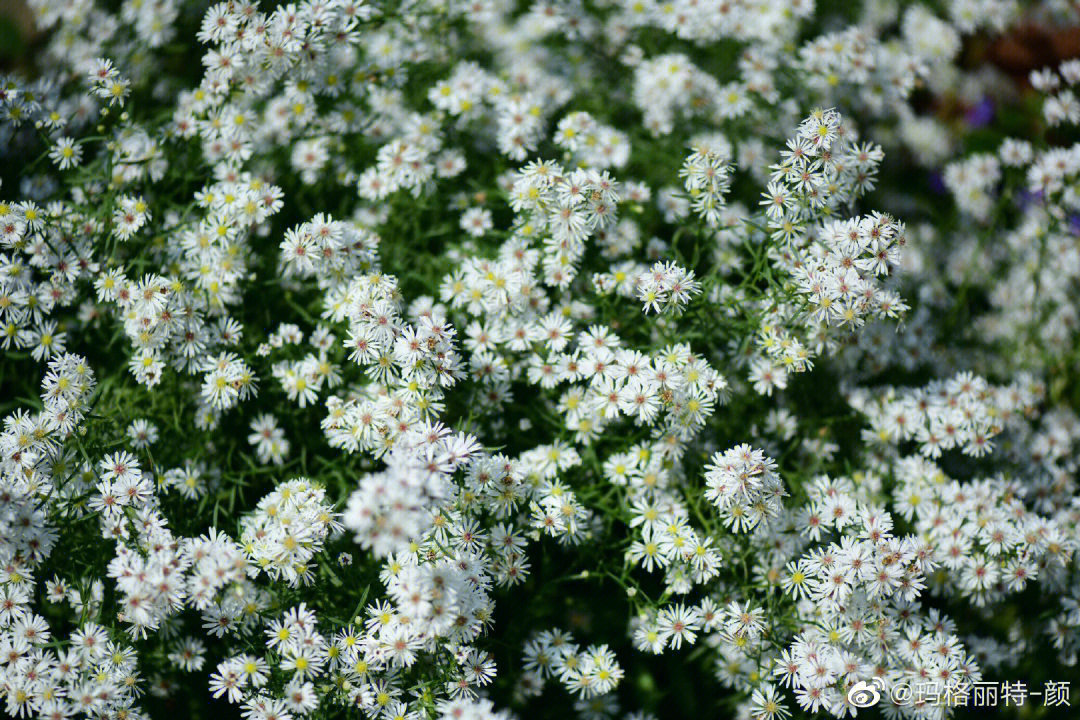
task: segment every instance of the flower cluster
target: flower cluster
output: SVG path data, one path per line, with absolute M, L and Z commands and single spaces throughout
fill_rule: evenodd
M 0 689 L 5 717 L 93 719 L 237 713 L 247 720 L 495 720 L 555 716 L 600 720 L 727 716 L 753 720 L 856 716 L 872 687 L 887 718 L 948 719 L 977 682 L 1066 677 L 1080 654 L 1080 153 L 1080 60 L 1061 56 L 1057 32 L 1080 25 L 1076 4 L 1060 0 L 830 3 L 801 0 L 302 0 L 296 3 L 26 0 L 5 38 L 0 114 Z M 1035 32 L 1045 35 L 1035 68 L 1010 51 Z
M 704 496 L 720 509 L 724 524 L 736 532 L 752 530 L 760 523 L 778 516 L 782 508 L 782 499 L 786 494 L 781 480 L 776 471 L 776 463 L 761 451 L 744 444 L 713 456 L 711 463 L 706 467 L 705 480 L 707 488 Z
M 993 448 L 992 437 L 1003 430 L 1005 424 L 1033 410 L 1041 391 L 1032 378 L 1021 376 L 1009 387 L 990 386 L 984 379 L 969 373 L 961 373 L 946 381 L 934 381 L 926 386 L 899 393 L 887 391 L 877 398 L 852 397 L 852 405 L 866 413 L 870 424 L 865 436 L 886 443 L 897 444 L 911 440 L 917 441 L 921 453 L 930 458 L 938 458 L 945 449 L 960 448 L 964 454 L 978 457 L 990 452 Z
M 331 506 L 325 502 L 325 490 L 315 487 L 305 478 L 298 478 L 278 485 L 274 491 L 260 500 L 253 513 L 243 520 L 240 540 L 246 553 L 254 565 L 275 579 L 281 578 L 293 587 L 302 582 L 309 585 L 313 580 L 311 561 L 322 549 L 328 537 L 342 529 Z
M 522 652 L 522 663 L 527 673 L 521 679 L 520 691 L 529 695 L 537 695 L 543 692 L 547 680 L 555 678 L 569 691 L 577 694 L 584 699 L 611 692 L 625 675 L 611 650 L 605 645 L 595 645 L 582 649 L 574 640 L 572 635 L 557 629 L 540 631 L 527 641 Z
M 406 436 L 395 439 L 394 448 L 386 455 L 386 470 L 361 477 L 358 488 L 350 495 L 342 520 L 343 526 L 355 534 L 355 541 L 379 557 L 409 551 L 431 525 L 432 512 L 453 498 L 455 487 L 451 479 L 458 467 L 468 465 L 472 456 L 478 449 L 475 439 L 463 434 L 454 434 L 440 424 L 428 424 L 409 429 Z M 364 411 L 359 409 L 361 425 L 365 422 Z

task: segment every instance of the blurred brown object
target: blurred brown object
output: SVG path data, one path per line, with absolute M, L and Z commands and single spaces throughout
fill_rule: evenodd
M 1019 25 L 1007 33 L 991 40 L 986 51 L 988 60 L 1019 83 L 1026 85 L 1028 74 L 1033 70 L 1049 67 L 1056 67 L 1061 61 L 1080 56 L 1080 27 L 1052 28 L 1036 24 Z
M 25 42 L 29 43 L 38 33 L 33 20 L 33 12 L 24 0 L 0 0 L 0 17 L 11 22 L 18 31 Z
M 34 13 L 24 0 L 0 0 L 0 68 L 0 72 L 21 66 L 27 59 L 26 54 L 33 43 L 41 34 L 34 24 Z

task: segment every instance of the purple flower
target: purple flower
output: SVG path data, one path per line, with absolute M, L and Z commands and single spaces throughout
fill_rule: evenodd
M 974 128 L 986 126 L 993 120 L 995 113 L 995 105 L 993 99 L 987 95 L 982 100 L 967 111 L 966 118 L 969 125 Z
M 947 190 L 946 186 L 945 186 L 942 173 L 935 171 L 929 173 L 927 180 L 928 187 L 936 194 L 945 194 Z
M 1080 236 L 1080 214 L 1073 214 L 1068 217 L 1068 226 L 1071 233 L 1077 236 Z

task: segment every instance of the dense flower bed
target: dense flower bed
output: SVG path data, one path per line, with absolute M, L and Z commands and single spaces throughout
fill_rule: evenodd
M 998 68 L 989 49 L 1020 28 L 1080 25 L 1075 3 L 713 0 L 314 0 L 284 5 L 136 0 L 27 0 L 34 19 L 0 84 L 0 692 L 12 717 L 379 718 L 383 720 L 561 718 L 941 718 L 968 713 L 991 685 L 1000 717 L 1066 718 L 1080 641 L 1080 501 L 1076 481 L 1080 444 L 1080 61 L 1040 48 L 1029 68 Z

